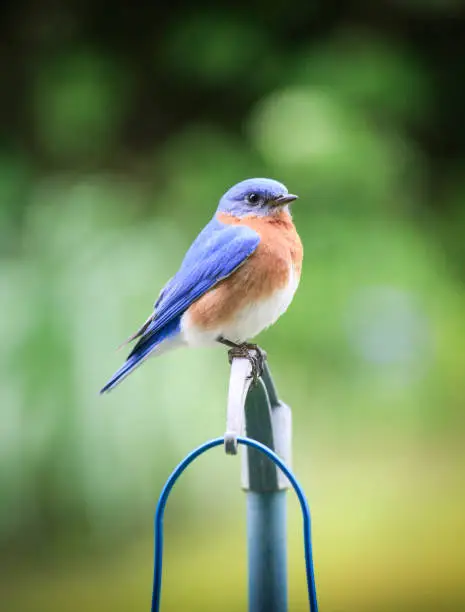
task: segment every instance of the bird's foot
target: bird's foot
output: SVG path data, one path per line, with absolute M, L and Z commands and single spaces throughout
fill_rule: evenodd
M 264 363 L 267 357 L 266 352 L 257 345 L 248 343 L 243 343 L 232 347 L 228 352 L 229 363 L 231 364 L 234 358 L 243 358 L 248 359 L 251 365 L 251 373 L 250 377 L 252 380 L 254 385 L 258 385 L 258 380 L 263 373 L 264 367 Z

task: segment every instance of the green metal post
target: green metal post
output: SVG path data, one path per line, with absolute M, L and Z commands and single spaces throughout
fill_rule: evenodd
M 288 481 L 278 468 L 266 456 L 251 448 L 247 448 L 242 455 L 242 486 L 247 496 L 248 583 L 249 612 L 287 612 L 287 561 L 286 528 L 286 492 Z M 247 381 L 245 359 L 240 366 L 233 359 L 230 388 L 230 400 L 228 406 L 228 427 L 225 439 L 226 452 L 236 453 L 235 438 L 244 428 L 247 436 L 264 444 L 274 451 L 290 466 L 291 454 L 291 412 L 288 406 L 279 401 L 267 363 L 257 386 L 251 386 Z

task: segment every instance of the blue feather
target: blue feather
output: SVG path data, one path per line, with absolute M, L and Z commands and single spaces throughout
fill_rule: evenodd
M 210 222 L 199 235 L 188 251 L 178 272 L 167 285 L 162 292 L 156 304 L 155 317 L 135 347 L 130 356 L 150 341 L 152 334 L 156 336 L 161 329 L 172 320 L 185 312 L 189 306 L 220 281 L 227 277 L 254 252 L 260 241 L 259 235 L 253 230 L 246 226 L 238 226 L 226 225 L 214 218 Z
M 185 311 L 198 299 L 215 285 L 235 271 L 256 249 L 260 241 L 259 235 L 248 226 L 228 225 L 224 224 L 214 217 L 201 232 L 188 251 L 177 274 L 170 280 L 161 292 L 155 305 L 154 317 L 129 355 L 125 363 L 102 389 L 101 393 L 110 390 L 137 367 L 159 345 L 165 340 L 180 332 L 180 320 Z
M 168 324 L 156 335 L 151 336 L 150 341 L 145 343 L 138 350 L 134 349 L 121 368 L 117 371 L 100 391 L 101 394 L 111 390 L 118 384 L 144 361 L 156 347 L 169 338 L 178 334 L 180 330 L 180 317 L 179 317 Z

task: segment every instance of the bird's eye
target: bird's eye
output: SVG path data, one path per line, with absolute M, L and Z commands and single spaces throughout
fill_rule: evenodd
M 256 193 L 250 193 L 247 197 L 247 199 L 249 203 L 254 205 L 258 203 L 260 199 L 260 196 Z

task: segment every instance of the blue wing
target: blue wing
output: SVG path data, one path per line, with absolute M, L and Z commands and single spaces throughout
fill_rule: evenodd
M 249 227 L 236 225 L 225 225 L 214 217 L 201 232 L 188 251 L 177 274 L 169 281 L 160 294 L 155 305 L 155 310 L 151 321 L 146 323 L 141 329 L 140 338 L 128 357 L 125 363 L 102 389 L 101 393 L 110 390 L 138 366 L 162 342 L 177 335 L 180 330 L 180 319 L 187 308 L 215 285 L 233 272 L 254 252 L 260 241 L 259 235 Z

